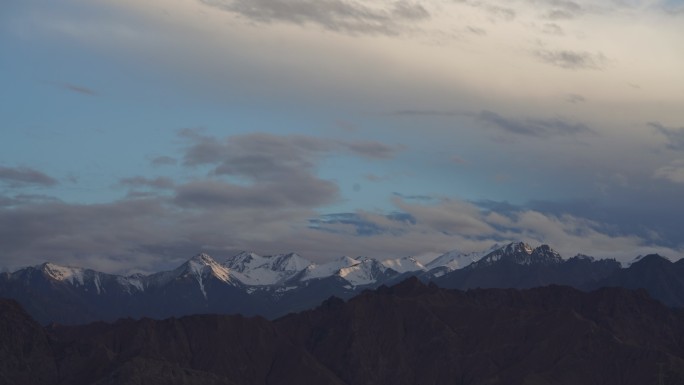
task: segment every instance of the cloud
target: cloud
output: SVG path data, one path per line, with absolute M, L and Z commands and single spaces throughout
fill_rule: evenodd
M 399 148 L 372 141 L 359 141 L 351 142 L 298 135 L 283 136 L 261 133 L 249 134 L 221 139 L 203 136 L 195 131 L 182 133 L 192 142 L 184 154 L 183 163 L 189 166 L 214 165 L 214 174 L 246 177 L 253 180 L 271 180 L 285 178 L 310 172 L 316 167 L 315 160 L 334 153 L 344 153 L 374 159 L 388 159 L 393 157 Z
M 569 122 L 560 118 L 546 119 L 533 119 L 517 120 L 504 117 L 492 111 L 484 110 L 477 115 L 477 119 L 485 123 L 496 127 L 508 133 L 519 135 L 539 137 L 570 136 L 585 133 L 591 133 L 594 131 L 585 124 L 579 123 Z
M 156 189 L 169 189 L 173 188 L 175 184 L 172 179 L 166 177 L 148 178 L 140 176 L 133 177 L 123 178 L 119 180 L 119 184 L 123 186 L 131 187 L 136 188 L 146 187 Z
M 650 122 L 649 125 L 657 130 L 657 132 L 661 134 L 665 137 L 667 141 L 666 146 L 671 149 L 677 151 L 684 150 L 684 127 L 678 128 L 668 127 L 658 122 Z
M 663 179 L 668 180 L 675 183 L 684 184 L 684 159 L 680 159 L 672 162 L 668 165 L 660 168 L 655 171 L 654 177 Z
M 391 232 L 390 228 L 380 226 L 379 224 L 365 218 L 364 215 L 357 213 L 335 213 L 331 214 L 326 214 L 310 220 L 310 226 L 312 229 L 330 232 L 344 235 L 345 231 L 340 231 L 340 227 L 348 228 L 353 228 L 356 235 L 365 237 L 382 235 Z
M 398 110 L 391 113 L 391 115 L 400 116 L 419 116 L 417 117 L 426 116 L 449 117 L 462 115 L 464 114 L 454 111 L 438 110 L 422 109 L 405 109 L 401 110 Z
M 537 59 L 548 64 L 565 69 L 580 70 L 601 70 L 606 66 L 608 59 L 601 53 L 594 53 L 581 51 L 540 49 L 534 53 Z
M 546 33 L 547 34 L 556 35 L 560 36 L 564 34 L 564 32 L 562 28 L 557 24 L 553 23 L 545 23 L 542 27 L 542 32 Z
M 569 94 L 565 96 L 564 100 L 568 102 L 568 103 L 577 104 L 586 102 L 586 98 L 584 96 L 577 94 Z
M 204 4 L 243 16 L 253 21 L 262 23 L 283 22 L 301 25 L 314 24 L 329 30 L 354 34 L 359 33 L 368 33 L 393 35 L 405 28 L 405 24 L 430 18 L 429 12 L 420 4 L 406 1 L 397 1 L 388 5 L 384 3 L 375 7 L 353 1 L 339 0 L 201 0 Z
M 485 36 L 487 33 L 488 32 L 484 29 L 479 27 L 473 26 L 467 26 L 466 29 L 469 32 L 475 35 L 481 36 Z
M 435 231 L 439 231 L 450 235 L 486 236 L 494 233 L 494 229 L 488 224 L 483 219 L 478 208 L 473 205 L 462 201 L 447 199 L 443 199 L 439 204 L 429 205 L 422 205 L 410 204 L 402 199 L 396 198 L 394 200 L 395 205 L 403 211 L 415 218 L 417 222 L 429 227 Z
M 85 95 L 92 96 L 97 96 L 98 94 L 97 92 L 89 88 L 72 84 L 63 84 L 63 87 L 73 92 Z
M 426 195 L 408 195 L 397 192 L 393 192 L 393 196 L 399 197 L 400 198 L 404 200 L 422 201 L 426 202 L 427 201 L 431 201 L 435 199 L 434 197 Z
M 494 5 L 490 5 L 485 8 L 489 14 L 493 16 L 507 21 L 511 21 L 515 19 L 516 15 L 516 11 L 512 8 L 504 7 Z
M 0 195 L 0 208 L 5 207 L 14 207 L 22 205 L 36 204 L 43 203 L 56 203 L 61 201 L 59 199 L 51 196 L 39 194 L 19 194 L 11 197 Z
M 293 175 L 276 183 L 258 183 L 246 186 L 215 181 L 199 181 L 182 185 L 177 188 L 174 203 L 183 207 L 218 208 L 237 208 L 244 207 L 267 210 L 271 209 L 306 208 L 311 208 L 331 203 L 338 199 L 339 189 L 333 182 L 322 180 L 310 175 L 303 174 L 299 175 Z
M 560 0 L 556 0 L 554 1 L 549 1 L 548 4 L 551 8 L 546 15 L 547 18 L 554 20 L 564 20 L 573 19 L 579 16 L 584 13 L 583 7 L 577 3 L 572 1 Z
M 44 173 L 34 169 L 26 167 L 10 167 L 0 166 L 0 183 L 4 184 L 10 187 L 20 187 L 32 185 L 39 186 L 48 187 L 57 185 L 59 182 L 55 179 L 49 176 Z
M 296 251 L 313 260 L 322 261 L 341 255 L 363 255 L 386 258 L 408 255 L 438 254 L 450 250 L 481 251 L 495 242 L 523 240 L 533 243 L 549 243 L 567 257 L 580 252 L 600 257 L 608 256 L 628 260 L 643 252 L 656 251 L 678 258 L 676 250 L 650 246 L 647 240 L 638 236 L 616 233 L 600 223 L 569 214 L 553 214 L 509 205 L 489 204 L 485 206 L 454 199 L 410 200 L 394 197 L 393 202 L 396 209 L 385 212 L 358 211 L 345 213 L 320 214 L 305 205 L 311 203 L 311 197 L 298 202 L 295 193 L 284 197 L 251 197 L 232 186 L 213 181 L 197 181 L 176 188 L 178 196 L 130 199 L 104 204 L 74 204 L 44 201 L 31 204 L 0 209 L 0 238 L 0 252 L 6 265 L 14 268 L 42 262 L 47 258 L 55 262 L 89 267 L 111 272 L 152 271 L 174 267 L 193 254 L 204 250 L 220 259 L 244 249 L 266 253 Z
M 175 158 L 167 156 L 159 156 L 151 159 L 150 162 L 153 166 L 170 166 L 175 165 L 177 164 L 177 160 Z

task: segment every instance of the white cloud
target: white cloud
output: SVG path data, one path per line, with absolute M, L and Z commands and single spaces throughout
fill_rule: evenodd
M 654 174 L 654 177 L 668 180 L 672 182 L 677 183 L 684 184 L 684 160 L 680 159 L 681 160 L 676 160 L 671 163 L 656 170 Z

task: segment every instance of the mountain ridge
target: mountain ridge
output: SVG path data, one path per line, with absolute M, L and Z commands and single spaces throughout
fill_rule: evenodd
M 331 296 L 347 299 L 365 290 L 394 284 L 414 275 L 424 282 L 432 282 L 441 287 L 454 289 L 487 288 L 528 288 L 553 284 L 568 285 L 588 291 L 603 286 L 644 287 L 656 298 L 671 306 L 684 306 L 684 280 L 677 278 L 684 275 L 684 263 L 674 263 L 666 259 L 656 261 L 683 273 L 667 273 L 668 267 L 656 269 L 646 281 L 643 273 L 656 257 L 646 256 L 623 269 L 616 260 L 597 260 L 582 254 L 565 260 L 547 244 L 533 248 L 521 241 L 502 245 L 495 245 L 480 253 L 446 253 L 423 265 L 414 258 L 406 257 L 382 261 L 366 257 L 340 257 L 326 263 L 316 264 L 294 253 L 261 256 L 252 252 L 241 252 L 220 262 L 207 254 L 197 254 L 173 270 L 144 275 L 119 276 L 76 267 L 67 267 L 46 263 L 0 275 L 0 296 L 17 299 L 41 323 L 57 322 L 71 324 L 102 320 L 110 321 L 123 317 L 146 317 L 161 318 L 203 313 L 258 315 L 273 319 L 293 311 L 309 309 Z
M 112 323 L 101 322 L 85 325 L 40 327 L 16 302 L 0 299 L 0 327 L 11 335 L 0 344 L 0 382 L 28 385 L 171 384 L 257 385 L 322 384 L 455 384 L 483 385 L 492 383 L 550 385 L 598 384 L 625 385 L 652 383 L 660 372 L 668 385 L 684 381 L 684 313 L 665 307 L 644 292 L 618 288 L 605 288 L 589 292 L 556 285 L 531 289 L 475 289 L 467 291 L 443 289 L 413 277 L 396 285 L 367 290 L 347 301 L 332 297 L 315 308 L 269 321 L 259 317 L 216 315 L 194 315 L 161 320 L 145 319 L 122 319 Z M 20 361 L 38 365 L 41 370 L 30 370 L 16 364 Z

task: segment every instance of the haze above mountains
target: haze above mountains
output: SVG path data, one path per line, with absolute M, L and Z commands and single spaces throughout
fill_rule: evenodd
M 423 265 L 412 257 L 381 261 L 365 257 L 342 257 L 323 264 L 316 264 L 294 253 L 265 256 L 243 252 L 219 262 L 206 254 L 198 254 L 173 270 L 144 275 L 119 276 L 76 267 L 66 267 L 48 263 L 0 274 L 0 296 L 17 299 L 40 323 L 56 322 L 70 324 L 102 320 L 110 321 L 124 317 L 144 317 L 162 318 L 202 313 L 257 315 L 272 318 L 315 307 L 328 297 L 351 298 L 364 290 L 395 284 L 412 276 L 445 288 L 467 289 L 474 288 L 528 288 L 553 284 L 567 285 L 586 290 L 607 286 L 621 286 L 629 288 L 645 288 L 655 298 L 670 306 L 684 306 L 684 261 L 673 262 L 657 255 L 638 257 L 633 264 L 623 267 L 614 259 L 597 260 L 582 254 L 565 260 L 547 244 L 535 248 L 521 242 L 497 245 L 478 253 L 449 252 Z

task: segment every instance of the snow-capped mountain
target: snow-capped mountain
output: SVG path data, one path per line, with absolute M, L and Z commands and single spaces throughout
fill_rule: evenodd
M 410 256 L 401 258 L 388 260 L 383 261 L 382 264 L 386 267 L 391 269 L 399 273 L 415 272 L 424 271 L 426 270 L 426 266 L 425 266 L 419 262 L 414 258 Z
M 199 313 L 259 315 L 271 318 L 316 306 L 331 296 L 347 299 L 366 289 L 396 283 L 410 276 L 448 288 L 497 287 L 531 287 L 553 283 L 586 287 L 613 274 L 621 266 L 613 260 L 595 260 L 590 257 L 578 256 L 566 261 L 555 251 L 545 244 L 535 248 L 520 241 L 503 245 L 495 245 L 481 252 L 465 253 L 454 251 L 442 255 L 424 265 L 411 256 L 381 261 L 366 257 L 340 257 L 325 263 L 315 263 L 294 253 L 263 256 L 247 251 L 218 261 L 207 254 L 198 254 L 174 269 L 146 275 L 119 276 L 76 267 L 69 267 L 48 263 L 22 269 L 12 273 L 0 273 L 0 296 L 17 299 L 41 322 L 81 323 L 96 320 L 113 320 L 117 318 L 147 316 L 157 318 Z
M 312 264 L 307 267 L 303 273 L 301 280 L 306 281 L 314 279 L 320 279 L 335 276 L 339 276 L 341 270 L 352 266 L 359 263 L 356 259 L 346 256 L 342 256 L 327 263 L 319 264 Z
M 458 250 L 454 250 L 437 257 L 426 265 L 426 270 L 435 276 L 441 276 L 455 270 L 463 268 L 473 263 L 478 261 L 487 255 L 503 247 L 499 244 L 494 244 L 484 251 L 464 253 Z
M 356 257 L 356 261 L 353 265 L 340 269 L 337 275 L 349 283 L 353 287 L 368 285 L 381 281 L 386 278 L 389 269 L 377 260 L 365 257 Z M 394 275 L 396 272 L 394 274 L 390 273 L 389 275 Z
M 466 268 L 476 268 L 490 265 L 501 262 L 522 265 L 550 265 L 562 263 L 563 259 L 558 252 L 552 249 L 547 245 L 542 245 L 534 249 L 529 245 L 523 242 L 514 242 L 503 246 L 496 248 L 485 255 L 477 261 L 471 264 Z
M 261 256 L 255 253 L 249 252 L 242 252 L 224 261 L 223 266 L 238 280 L 245 285 L 258 286 L 281 285 L 287 282 L 311 266 L 312 262 L 294 253 L 283 254 L 279 254 L 272 256 Z

